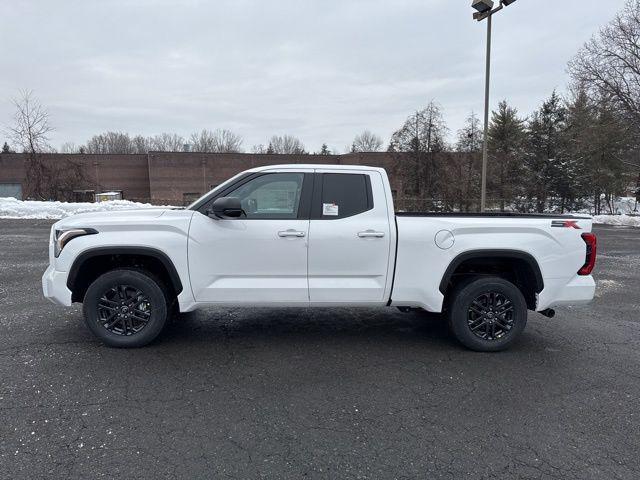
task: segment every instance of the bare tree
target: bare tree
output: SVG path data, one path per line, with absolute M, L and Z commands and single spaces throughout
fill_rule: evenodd
M 137 153 L 132 140 L 128 133 L 108 131 L 102 134 L 95 135 L 86 143 L 86 152 L 93 154 L 128 154 Z
M 42 154 L 53 152 L 48 136 L 53 130 L 49 123 L 48 112 L 33 95 L 31 91 L 21 91 L 19 97 L 13 100 L 16 110 L 14 117 L 14 124 L 8 129 L 13 143 L 20 146 L 27 157 L 26 166 L 26 184 L 27 196 L 43 200 L 52 199 L 70 199 L 73 188 L 83 181 L 83 174 L 80 165 L 69 160 L 50 162 L 45 162 Z
M 392 151 L 413 152 L 437 152 L 444 151 L 446 147 L 446 137 L 448 130 L 442 112 L 440 105 L 432 100 L 425 108 L 408 117 L 403 126 L 392 135 L 390 146 Z
M 569 71 L 575 82 L 595 96 L 602 96 L 616 102 L 627 114 L 636 127 L 640 129 L 640 0 L 629 0 L 621 12 L 606 26 L 583 47 L 569 65 Z
M 135 135 L 131 140 L 131 145 L 132 153 L 137 154 L 146 154 L 150 150 L 149 146 L 150 142 L 150 139 L 146 138 L 141 135 Z
M 174 133 L 163 133 L 158 135 L 147 137 L 140 135 L 136 135 L 132 137 L 127 133 L 119 132 L 105 132 L 105 133 L 93 136 L 87 143 L 85 148 L 86 153 L 103 154 L 145 154 L 151 151 L 184 151 L 186 140 L 181 136 Z
M 14 116 L 14 123 L 9 129 L 9 134 L 13 143 L 19 146 L 27 156 L 26 175 L 26 183 L 29 196 L 33 196 L 40 199 L 45 199 L 45 192 L 44 183 L 47 179 L 46 168 L 39 154 L 52 151 L 49 141 L 49 134 L 54 130 L 49 123 L 49 116 L 47 111 L 33 95 L 32 91 L 24 90 L 12 101 L 16 110 Z
M 228 153 L 241 152 L 242 138 L 234 133 L 227 130 L 202 130 L 201 132 L 192 134 L 189 143 L 180 135 L 173 133 L 162 133 L 158 135 L 147 137 L 139 135 L 131 137 L 128 133 L 118 132 L 107 132 L 94 136 L 88 141 L 85 149 L 87 153 L 102 154 L 144 154 L 150 151 L 170 151 L 175 152 L 182 151 Z
M 190 138 L 191 151 L 198 152 L 227 153 L 237 153 L 242 152 L 242 145 L 243 141 L 242 137 L 226 129 L 217 129 L 213 131 L 204 129 L 201 132 L 192 134 Z
M 64 142 L 60 148 L 60 153 L 70 154 L 85 153 L 80 150 L 82 150 L 82 146 L 77 146 L 75 143 L 71 142 Z
M 52 150 L 49 141 L 49 135 L 53 130 L 49 123 L 49 116 L 46 110 L 37 99 L 33 96 L 33 92 L 28 90 L 19 91 L 19 96 L 14 98 L 12 102 L 16 109 L 14 116 L 14 123 L 9 129 L 9 134 L 13 143 L 22 148 L 23 152 L 31 154 L 44 153 Z
M 285 135 L 281 136 L 273 136 L 270 140 L 267 153 L 278 154 L 304 154 L 306 153 L 304 144 L 296 137 L 289 135 Z
M 383 145 L 383 142 L 381 137 L 373 133 L 368 130 L 366 130 L 360 134 L 356 136 L 352 144 L 351 152 L 377 152 L 381 150 Z
M 163 133 L 148 138 L 148 146 L 149 150 L 168 152 L 179 152 L 184 150 L 184 146 L 186 143 L 185 139 L 180 135 L 173 133 Z
M 213 152 L 216 147 L 216 143 L 215 141 L 213 132 L 209 130 L 204 129 L 198 133 L 193 133 L 190 138 L 191 151 L 196 152 Z
M 251 153 L 256 154 L 266 154 L 267 152 L 268 147 L 267 147 L 263 144 L 254 144 L 251 149 Z
M 408 117 L 403 126 L 392 135 L 388 151 L 395 152 L 406 152 L 410 155 L 403 156 L 406 160 L 397 166 L 398 174 L 403 180 L 405 187 L 405 192 L 414 197 L 414 208 L 435 208 L 436 204 L 434 200 L 441 181 L 435 160 L 435 154 L 443 151 L 447 148 L 446 137 L 448 130 L 440 106 L 432 100 L 425 108 Z

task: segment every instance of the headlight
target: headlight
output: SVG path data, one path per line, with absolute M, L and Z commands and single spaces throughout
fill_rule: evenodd
M 73 228 L 75 229 L 61 230 L 55 230 L 54 252 L 56 259 L 59 255 L 68 242 L 77 237 L 87 235 L 95 234 L 99 233 L 94 229 L 88 228 Z

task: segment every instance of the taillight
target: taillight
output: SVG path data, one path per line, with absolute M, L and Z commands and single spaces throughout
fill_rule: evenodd
M 596 260 L 597 242 L 596 235 L 592 233 L 583 233 L 582 238 L 586 244 L 586 256 L 585 263 L 578 272 L 578 275 L 590 275 L 594 268 Z

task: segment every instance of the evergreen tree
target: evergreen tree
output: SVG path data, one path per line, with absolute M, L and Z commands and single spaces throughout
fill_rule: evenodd
M 564 207 L 570 209 L 582 206 L 582 200 L 587 197 L 594 187 L 595 176 L 590 168 L 593 158 L 593 152 L 594 128 L 597 118 L 595 106 L 588 96 L 585 90 L 580 88 L 574 95 L 572 100 L 567 103 L 567 118 L 564 144 L 566 151 L 565 161 L 567 166 L 566 175 L 563 182 L 555 182 L 560 187 L 558 193 L 568 198 L 561 202 L 561 208 L 564 212 Z
M 516 109 L 508 105 L 507 101 L 503 100 L 499 103 L 497 111 L 493 110 L 488 132 L 489 138 L 488 147 L 489 151 L 488 178 L 487 182 L 489 192 L 499 200 L 500 210 L 504 211 L 507 204 L 519 205 L 519 197 L 522 193 L 522 174 L 523 166 L 522 162 L 525 133 L 524 121 L 519 117 Z
M 464 158 L 457 159 L 455 167 L 455 173 L 449 169 L 448 191 L 454 190 L 453 194 L 457 197 L 458 210 L 463 211 L 469 211 L 474 200 L 480 198 L 480 185 L 481 153 L 483 145 L 482 127 L 479 119 L 475 113 L 472 112 L 467 118 L 463 129 L 459 130 L 457 135 L 456 150 L 461 153 L 465 153 Z
M 537 212 L 544 212 L 547 207 L 548 202 L 555 189 L 561 188 L 558 181 L 558 175 L 562 175 L 565 150 L 563 143 L 564 138 L 563 134 L 566 127 L 566 110 L 559 95 L 554 90 L 552 94 L 534 114 L 529 122 L 527 130 L 527 145 L 525 158 L 525 163 L 528 185 L 526 186 L 527 196 Z
M 597 102 L 596 111 L 596 119 L 592 129 L 592 138 L 591 142 L 592 152 L 586 170 L 590 173 L 593 190 L 593 200 L 595 213 L 598 214 L 607 206 L 607 213 L 614 213 L 614 197 L 624 194 L 633 181 L 629 168 L 620 159 L 631 157 L 633 151 L 637 152 L 638 148 L 637 144 L 634 140 L 634 130 L 625 117 L 624 113 L 620 111 L 614 103 L 609 100 L 601 99 Z M 604 198 L 606 205 L 600 201 Z

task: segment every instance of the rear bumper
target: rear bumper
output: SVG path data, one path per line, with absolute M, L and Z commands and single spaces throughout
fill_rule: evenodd
M 57 272 L 53 266 L 49 266 L 42 277 L 42 288 L 45 298 L 58 305 L 69 306 L 72 304 L 72 292 L 67 287 L 67 280 L 68 272 Z
M 552 307 L 564 305 L 576 305 L 590 303 L 594 299 L 596 285 L 592 276 L 579 276 L 577 275 L 568 282 L 562 279 L 553 279 L 545 280 L 545 289 L 538 295 L 537 312 Z

